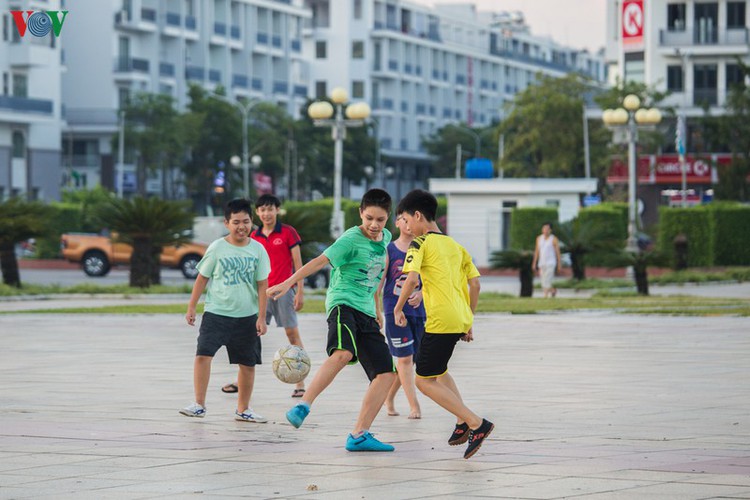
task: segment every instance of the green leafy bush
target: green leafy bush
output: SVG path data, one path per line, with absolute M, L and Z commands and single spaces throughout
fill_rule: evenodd
M 736 203 L 710 203 L 703 208 L 709 213 L 713 229 L 714 265 L 724 266 L 729 265 L 750 265 L 750 206 L 743 205 Z
M 541 228 L 544 223 L 549 222 L 553 223 L 553 232 L 558 220 L 558 212 L 557 208 L 545 207 L 530 207 L 526 208 L 515 208 L 512 212 L 511 217 L 510 240 L 510 248 L 521 250 L 535 250 L 536 237 L 541 233 Z
M 660 252 L 674 265 L 674 241 L 675 237 L 682 234 L 687 238 L 688 246 L 688 258 L 687 262 L 689 267 L 704 266 L 711 266 L 714 261 L 714 247 L 713 220 L 708 210 L 697 208 L 678 208 L 660 207 L 660 218 L 658 243 Z

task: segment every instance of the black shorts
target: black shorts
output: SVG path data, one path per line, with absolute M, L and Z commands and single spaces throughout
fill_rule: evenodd
M 395 367 L 387 345 L 376 319 L 346 305 L 339 305 L 334 307 L 328 317 L 328 333 L 327 352 L 329 356 L 336 350 L 345 350 L 351 352 L 353 357 L 349 364 L 354 364 L 359 361 L 371 382 L 379 373 L 395 372 Z
M 465 334 L 433 334 L 425 332 L 419 347 L 415 361 L 416 365 L 416 375 L 423 378 L 432 378 L 440 376 L 446 373 L 448 369 L 448 363 L 452 355 L 456 344 Z
M 199 332 L 196 355 L 213 357 L 222 346 L 226 346 L 230 364 L 237 364 L 251 366 L 262 363 L 261 354 L 261 342 L 257 332 L 257 315 L 239 318 L 230 317 L 207 312 L 203 313 Z

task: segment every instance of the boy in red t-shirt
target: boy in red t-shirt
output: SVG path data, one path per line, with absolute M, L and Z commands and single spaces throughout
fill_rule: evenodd
M 252 239 L 260 243 L 268 253 L 271 265 L 271 272 L 268 278 L 269 287 L 283 282 L 302 266 L 300 246 L 301 240 L 297 232 L 292 226 L 278 222 L 281 202 L 275 195 L 265 194 L 259 197 L 255 203 L 256 213 L 262 225 L 251 233 Z M 304 301 L 302 280 L 296 286 L 296 293 L 289 293 L 277 300 L 269 300 L 267 304 L 266 322 L 270 325 L 271 317 L 275 318 L 277 326 L 284 328 L 290 344 L 304 348 L 299 332 L 296 312 L 303 308 Z M 305 392 L 304 382 L 299 382 L 293 392 L 292 397 L 298 398 L 303 396 Z M 236 392 L 236 384 L 228 384 L 221 388 L 223 392 Z

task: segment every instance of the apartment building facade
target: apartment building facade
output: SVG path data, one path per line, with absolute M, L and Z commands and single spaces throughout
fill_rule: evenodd
M 62 177 L 60 157 L 60 139 L 62 120 L 60 81 L 62 68 L 60 43 L 53 31 L 44 27 L 50 22 L 46 19 L 38 29 L 27 29 L 28 11 L 34 12 L 37 17 L 46 15 L 44 11 L 54 10 L 59 11 L 62 7 L 60 0 L 20 0 L 6 2 L 7 9 L 2 14 L 2 37 L 0 41 L 0 73 L 2 80 L 0 99 L 0 203 L 12 196 L 18 196 L 33 200 L 58 199 Z M 21 26 L 20 31 L 14 16 L 21 15 Z
M 480 12 L 471 4 L 430 7 L 401 0 L 305 0 L 312 13 L 310 25 L 305 31 L 305 52 L 311 63 L 310 77 L 313 95 L 320 97 L 327 95 L 335 87 L 346 87 L 352 100 L 364 100 L 372 106 L 383 163 L 391 168 L 380 168 L 381 173 L 394 172 L 383 184 L 397 196 L 414 187 L 427 187 L 430 159 L 422 145 L 422 139 L 449 123 L 461 123 L 470 127 L 486 126 L 502 120 L 504 105 L 535 81 L 538 73 L 560 77 L 570 72 L 580 72 L 599 82 L 606 82 L 606 67 L 602 56 L 560 45 L 549 38 L 534 36 L 520 13 Z
M 70 178 L 68 188 L 89 188 L 99 184 L 111 188 L 115 187 L 117 158 L 113 157 L 112 137 L 118 133 L 119 111 L 125 102 L 137 92 L 162 93 L 173 97 L 178 108 L 183 110 L 189 102 L 187 92 L 191 84 L 198 84 L 211 91 L 222 85 L 231 100 L 242 97 L 255 98 L 278 103 L 292 115 L 297 115 L 308 94 L 307 66 L 302 53 L 302 25 L 310 14 L 297 0 L 76 0 L 75 12 L 79 22 L 91 27 L 84 33 L 67 33 L 64 41 L 67 70 L 63 79 L 63 96 L 66 106 L 66 121 L 62 139 L 64 164 L 75 176 Z M 135 165 L 125 164 L 124 192 L 135 189 Z M 159 192 L 160 172 L 147 182 L 148 190 Z
M 701 139 L 699 118 L 706 116 L 720 116 L 726 113 L 727 96 L 733 86 L 744 83 L 739 61 L 750 64 L 750 42 L 747 0 L 607 0 L 607 38 L 605 52 L 612 80 L 641 82 L 668 94 L 659 106 L 674 108 L 678 116 L 684 117 L 685 129 L 683 134 L 686 156 L 687 197 L 691 204 L 709 198 L 718 179 L 718 169 L 732 161 L 728 151 L 706 150 Z M 664 154 L 639 158 L 637 163 L 639 195 L 644 206 L 644 220 L 654 222 L 659 204 L 682 204 L 682 168 L 673 139 L 676 128 L 676 121 L 667 119 L 661 126 L 667 137 L 663 150 Z M 608 183 L 623 184 L 627 182 L 627 169 L 623 158 L 612 162 Z

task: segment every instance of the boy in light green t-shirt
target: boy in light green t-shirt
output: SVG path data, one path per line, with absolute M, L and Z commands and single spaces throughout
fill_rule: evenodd
M 250 238 L 252 227 L 250 203 L 242 198 L 226 203 L 224 224 L 229 231 L 227 236 L 211 243 L 197 267 L 199 274 L 196 278 L 186 313 L 187 323 L 191 326 L 195 324 L 197 302 L 208 284 L 208 289 L 204 314 L 201 322 L 194 365 L 194 380 L 195 402 L 180 411 L 184 416 L 204 418 L 206 412 L 205 401 L 213 357 L 220 347 L 226 346 L 230 363 L 239 365 L 238 386 L 238 399 L 235 419 L 239 421 L 264 423 L 268 420 L 254 412 L 249 405 L 254 383 L 255 365 L 261 363 L 261 349 L 260 336 L 266 333 L 266 292 L 270 267 L 269 257 L 262 245 Z
M 391 234 L 385 227 L 391 208 L 391 197 L 382 189 L 371 189 L 363 196 L 360 206 L 361 225 L 349 229 L 318 257 L 312 260 L 284 282 L 267 289 L 268 298 L 275 299 L 283 295 L 296 283 L 330 263 L 333 269 L 326 299 L 329 329 L 327 347 L 328 358 L 317 371 L 301 402 L 287 412 L 287 418 L 293 426 L 299 428 L 309 413 L 313 402 L 347 364 L 361 363 L 370 381 L 354 428 L 347 438 L 346 447 L 347 451 L 394 451 L 394 446 L 379 441 L 368 431 L 383 404 L 395 377 L 394 365 L 384 337 L 380 330 L 383 323 L 381 305 L 379 298 L 379 286 L 385 267 L 387 246 L 391 239 Z

